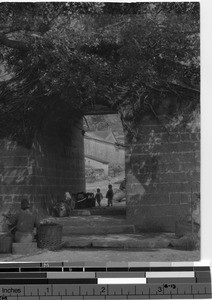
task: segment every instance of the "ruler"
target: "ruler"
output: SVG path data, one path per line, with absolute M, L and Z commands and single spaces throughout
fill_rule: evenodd
M 113 264 L 104 266 L 79 264 L 65 262 L 63 263 L 6 263 L 0 264 L 0 300 L 46 300 L 91 299 L 188 299 L 193 299 L 212 298 L 211 289 L 211 277 L 209 265 L 202 265 L 193 263 L 193 265 L 171 264 L 164 264 L 160 266 L 156 263 L 152 263 L 147 265 L 141 264 L 134 264 L 122 266 Z

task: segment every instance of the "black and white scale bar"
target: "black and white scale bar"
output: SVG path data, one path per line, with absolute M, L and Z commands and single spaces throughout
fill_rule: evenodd
M 0 272 L 0 282 L 4 279 L 14 279 L 23 278 L 31 279 L 35 278 L 60 279 L 65 278 L 63 279 L 74 278 L 116 278 L 114 277 L 123 278 L 135 278 L 133 277 L 142 278 L 154 279 L 167 278 L 184 278 L 185 281 L 186 278 L 199 279 L 203 280 L 205 279 L 209 280 L 211 276 L 209 272 L 203 271 L 193 272 L 195 271 L 181 272 L 165 272 L 111 272 L 61 272 L 5 272 Z
M 49 267 L 35 267 L 31 266 L 23 267 L 23 266 L 18 267 L 10 266 L 12 267 L 4 266 L 3 267 L 0 263 L 0 272 L 55 272 L 65 272 L 70 271 L 74 272 L 75 271 L 80 272 L 78 271 L 85 272 L 136 272 L 140 271 L 141 272 L 171 272 L 192 271 L 210 271 L 210 267 L 205 266 L 201 267 L 184 267 L 186 268 L 180 267 L 163 267 L 159 268 L 153 267 L 140 267 L 118 268 L 96 267 L 83 267 L 69 266 L 59 267 L 55 266 Z
M 44 285 L 53 284 L 97 284 L 98 282 L 97 278 L 65 278 L 59 279 L 61 278 L 53 279 L 55 278 L 50 279 L 44 278 L 10 278 L 4 279 L 0 278 L 0 285 L 41 285 L 46 284 Z
M 61 272 L 59 268 L 0 268 L 0 275 L 6 273 L 19 273 L 21 274 L 28 273 L 29 277 L 31 273 L 50 273 L 57 272 L 57 274 L 66 273 L 76 272 L 87 273 L 93 272 L 94 273 L 106 273 L 110 275 L 108 276 L 114 276 L 114 274 L 119 273 L 127 274 L 127 273 L 131 276 L 130 274 L 137 273 L 143 274 L 148 277 L 148 274 L 154 274 L 155 277 L 161 277 L 161 274 L 169 274 L 169 276 L 173 276 L 170 274 L 177 274 L 182 277 L 182 274 L 199 274 L 195 276 L 203 276 L 200 274 L 203 274 L 210 273 L 210 268 L 198 268 L 188 269 L 184 270 L 180 268 L 174 268 L 169 270 L 165 269 L 164 270 L 160 268 L 160 269 L 148 271 L 142 269 L 144 268 L 134 268 L 129 271 L 124 271 L 121 269 L 115 269 L 112 271 L 104 271 L 107 269 L 103 268 L 89 268 L 89 272 L 87 269 L 86 271 L 82 268 L 77 268 L 73 267 L 75 268 L 63 268 L 63 272 Z
M 211 283 L 211 276 L 210 272 L 203 271 L 195 272 L 190 272 L 112 272 L 114 273 L 106 272 L 61 272 L 47 272 L 23 273 L 19 272 L 13 273 L 10 272 L 0 273 L 0 284 L 56 284 L 76 284 L 80 283 L 93 284 L 118 284 L 116 283 L 127 284 L 129 283 L 134 284 L 141 284 L 145 283 L 149 284 L 156 283 L 199 283 Z
M 202 264 L 197 262 L 191 263 L 183 263 L 185 264 L 177 263 L 162 263 L 161 265 L 156 263 L 149 263 L 143 264 L 139 263 L 130 263 L 124 266 L 118 265 L 120 266 L 114 266 L 110 264 L 106 265 L 94 265 L 86 266 L 85 263 L 57 262 L 35 263 L 0 263 L 0 272 L 76 272 L 123 272 L 170 272 L 193 271 L 197 272 L 204 271 L 210 271 L 209 263 Z

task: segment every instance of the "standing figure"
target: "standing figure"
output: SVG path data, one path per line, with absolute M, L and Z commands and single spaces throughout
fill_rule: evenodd
M 29 210 L 30 205 L 28 200 L 26 199 L 22 199 L 21 204 L 21 210 L 15 216 L 15 230 L 16 228 L 15 235 L 15 242 L 30 243 L 33 241 L 34 237 L 34 228 L 38 228 L 40 224 L 36 215 Z
M 101 194 L 99 187 L 97 190 L 96 196 L 95 194 L 95 199 L 97 202 L 100 208 L 101 204 L 101 201 L 103 198 L 102 192 Z
M 114 193 L 113 192 L 112 186 L 110 183 L 108 186 L 108 190 L 106 196 L 106 197 L 108 200 L 108 205 L 106 206 L 110 207 L 108 206 L 113 206 L 112 200 L 113 202 L 113 197 Z

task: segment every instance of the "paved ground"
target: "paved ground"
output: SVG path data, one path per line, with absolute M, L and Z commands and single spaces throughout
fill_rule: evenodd
M 200 255 L 199 251 L 184 251 L 169 249 L 155 249 L 146 251 L 130 250 L 131 251 L 117 249 L 109 250 L 110 249 L 102 250 L 91 250 L 87 249 L 83 250 L 79 249 L 73 249 L 69 250 L 63 250 L 55 252 L 47 251 L 41 251 L 34 255 L 29 256 L 13 255 L 8 256 L 4 255 L 0 255 L 0 262 L 9 261 L 21 261 L 26 262 L 33 261 L 46 262 L 55 261 L 59 262 L 66 261 L 80 262 L 80 261 L 105 263 L 109 261 L 117 261 L 121 262 L 132 261 L 142 261 L 146 262 L 150 261 L 197 261 L 200 259 Z
M 81 260 L 102 262 L 109 261 L 176 261 L 199 260 L 200 255 L 199 251 L 182 251 L 169 248 L 171 240 L 176 239 L 174 233 L 136 233 L 134 226 L 127 223 L 125 215 L 81 215 L 64 218 L 56 218 L 56 221 L 63 224 L 63 237 L 62 241 L 63 246 L 62 250 L 55 252 L 43 250 L 37 250 L 31 254 L 26 256 L 20 255 L 0 255 L 0 261 L 60 261 L 68 260 L 69 261 L 83 261 Z M 22 249 L 19 253 L 23 253 Z M 28 251 L 24 253 L 30 253 Z
M 83 229 L 83 234 L 85 234 L 85 228 L 89 229 L 86 236 L 74 235 L 72 230 L 68 238 L 64 236 L 63 241 L 69 241 L 69 246 L 66 245 L 68 249 L 63 249 L 59 251 L 38 250 L 32 255 L 9 255 L 0 254 L 0 262 L 7 261 L 21 261 L 25 262 L 30 261 L 59 261 L 57 262 L 68 261 L 78 262 L 82 261 L 91 262 L 97 262 L 104 263 L 108 261 L 192 261 L 196 261 L 200 259 L 200 251 L 184 251 L 167 248 L 169 243 L 170 239 L 174 238 L 173 234 L 139 234 L 131 233 L 129 236 L 126 231 L 117 235 L 110 231 L 112 227 L 117 228 L 121 226 L 126 226 L 126 218 L 123 214 L 114 216 L 110 215 L 86 216 L 73 216 L 70 218 L 60 218 L 59 221 L 67 228 L 71 227 L 76 228 L 81 225 Z M 93 184 L 86 185 L 89 191 L 95 192 L 96 188 L 100 187 L 105 197 L 108 181 L 100 182 L 96 182 Z M 96 236 L 93 231 L 90 235 L 89 233 L 90 228 L 100 227 L 104 228 L 110 226 L 106 235 L 100 235 Z M 113 210 L 122 207 L 123 210 L 126 202 L 114 202 Z M 107 199 L 104 198 L 102 202 L 103 209 L 106 211 L 112 208 L 107 208 Z M 114 184 L 112 181 L 114 188 L 118 188 L 120 184 Z M 69 248 L 70 244 L 75 245 L 75 248 Z M 77 248 L 76 239 L 77 239 L 79 243 Z M 87 248 L 89 243 L 91 248 Z M 138 245 L 140 249 L 136 248 Z M 107 247 L 105 248 L 98 248 L 100 247 Z

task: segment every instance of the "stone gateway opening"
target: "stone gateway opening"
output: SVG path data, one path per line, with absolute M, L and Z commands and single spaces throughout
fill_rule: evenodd
M 87 115 L 84 124 L 85 133 L 84 138 L 85 169 L 86 185 L 86 191 L 96 194 L 98 188 L 99 188 L 103 197 L 100 205 L 96 204 L 97 206 L 106 207 L 108 203 L 107 204 L 106 194 L 108 189 L 108 185 L 111 184 L 114 193 L 113 200 L 113 206 L 117 207 L 118 206 L 125 207 L 126 203 L 126 187 L 125 164 L 125 141 L 122 123 L 118 114 L 100 114 L 96 115 Z
M 137 126 L 133 139 L 124 125 L 125 139 L 125 149 L 126 199 L 126 215 L 127 221 L 141 231 L 169 231 L 174 232 L 176 221 L 191 220 L 193 212 L 197 211 L 199 207 L 198 196 L 199 192 L 200 166 L 200 144 L 199 113 L 197 109 L 186 118 L 173 118 L 165 123 L 165 118 L 162 123 L 151 116 L 145 116 Z M 86 192 L 86 183 L 84 147 L 85 134 L 83 124 L 83 118 L 76 114 L 71 116 L 67 113 L 65 120 L 57 122 L 54 114 L 49 115 L 41 130 L 34 138 L 31 148 L 27 148 L 7 139 L 1 140 L 0 154 L 1 158 L 0 168 L 1 178 L 0 200 L 2 213 L 9 210 L 15 210 L 20 206 L 20 202 L 23 197 L 29 199 L 32 206 L 41 216 L 52 215 L 55 202 L 61 199 L 66 191 L 76 194 L 80 191 Z

